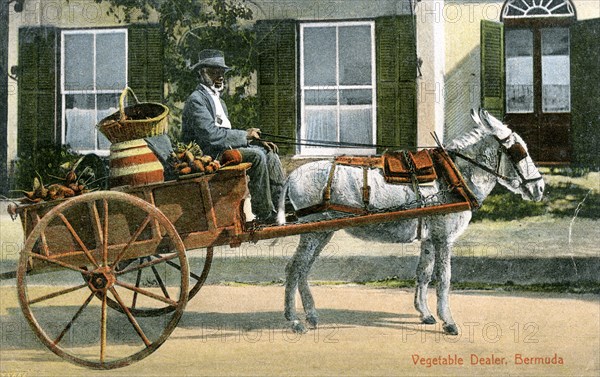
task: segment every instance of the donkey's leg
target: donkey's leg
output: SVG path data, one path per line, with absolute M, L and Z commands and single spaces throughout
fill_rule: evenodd
M 421 252 L 417 268 L 417 287 L 415 292 L 414 303 L 416 310 L 420 313 L 422 322 L 426 324 L 435 324 L 436 320 L 431 313 L 428 306 L 427 297 L 428 286 L 431 280 L 433 272 L 435 257 L 435 249 L 433 243 L 429 237 L 421 242 Z
M 284 314 L 286 319 L 291 322 L 292 329 L 296 332 L 302 332 L 306 331 L 305 327 L 300 321 L 296 312 L 295 299 L 296 290 L 299 286 L 304 308 L 308 315 L 317 313 L 314 310 L 314 301 L 310 292 L 307 281 L 307 276 L 316 257 L 330 239 L 333 232 L 327 233 L 309 233 L 301 235 L 299 244 L 295 254 L 286 266 L 285 312 Z
M 306 314 L 306 319 L 310 326 L 314 328 L 318 323 L 318 314 L 315 308 L 314 300 L 308 282 L 308 275 L 315 261 L 321 252 L 331 239 L 333 235 L 333 232 L 329 232 L 325 233 L 317 233 L 314 242 L 309 245 L 313 250 L 312 255 L 305 268 L 301 269 L 299 279 L 299 290 L 304 310 Z
M 436 256 L 435 267 L 438 284 L 437 287 L 437 312 L 439 317 L 444 323 L 443 328 L 445 332 L 451 335 L 458 335 L 459 331 L 452 317 L 449 305 L 449 297 L 451 274 L 451 244 L 447 241 L 442 241 L 436 248 Z

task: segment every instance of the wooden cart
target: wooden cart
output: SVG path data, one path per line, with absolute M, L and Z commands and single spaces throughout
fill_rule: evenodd
M 53 352 L 71 362 L 94 369 L 110 369 L 124 366 L 148 356 L 164 342 L 176 327 L 188 300 L 198 293 L 205 281 L 211 265 L 214 246 L 223 245 L 239 246 L 243 242 L 291 235 L 318 230 L 332 230 L 352 226 L 470 209 L 468 202 L 459 202 L 442 206 L 354 216 L 311 223 L 293 223 L 288 225 L 246 228 L 241 205 L 247 194 L 246 164 L 222 169 L 215 174 L 157 184 L 90 193 L 64 200 L 23 206 L 18 209 L 26 237 L 17 270 L 17 288 L 22 311 L 38 338 Z M 190 272 L 186 251 L 193 249 L 206 250 L 197 258 L 203 265 L 199 274 Z

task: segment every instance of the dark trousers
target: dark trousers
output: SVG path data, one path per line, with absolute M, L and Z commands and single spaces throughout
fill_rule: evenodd
M 284 172 L 278 155 L 273 152 L 267 152 L 264 148 L 257 146 L 250 146 L 238 149 L 242 156 L 242 161 L 252 163 L 252 167 L 248 170 L 249 182 L 249 189 L 251 197 L 252 209 L 253 213 L 260 219 L 265 219 L 275 214 L 284 181 Z

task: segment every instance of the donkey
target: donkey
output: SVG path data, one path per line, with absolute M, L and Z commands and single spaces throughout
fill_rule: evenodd
M 540 201 L 543 197 L 544 182 L 528 153 L 527 147 L 522 138 L 485 110 L 471 110 L 471 116 L 476 124 L 473 129 L 449 143 L 445 148 L 453 158 L 466 183 L 481 205 L 497 183 L 526 200 Z M 451 335 L 458 335 L 459 331 L 451 314 L 449 303 L 449 294 L 451 274 L 451 246 L 466 229 L 471 219 L 471 210 L 447 214 L 424 217 L 420 225 L 417 218 L 344 229 L 350 234 L 361 239 L 383 242 L 408 243 L 418 239 L 420 226 L 421 251 L 416 273 L 417 286 L 414 299 L 414 305 L 423 324 L 437 323 L 427 305 L 427 289 L 435 271 L 437 279 L 437 314 L 443 325 L 444 332 Z M 295 307 L 295 293 L 298 288 L 309 327 L 317 327 L 318 316 L 307 278 L 313 263 L 332 237 L 333 230 L 302 234 L 296 251 L 286 267 L 285 304 L 285 317 L 295 332 L 305 332 L 306 328 L 297 315 Z M 285 201 L 287 196 L 296 210 L 320 204 L 332 165 L 332 161 L 318 161 L 306 164 L 293 171 L 286 180 L 279 202 L 278 220 L 280 224 L 285 223 Z M 398 207 L 406 203 L 414 202 L 417 196 L 409 185 L 394 185 L 386 183 L 380 169 L 369 169 L 367 178 L 370 191 L 369 210 L 377 210 Z M 331 186 L 331 202 L 359 207 L 363 205 L 361 193 L 364 178 L 362 168 L 347 166 L 337 166 Z M 438 179 L 432 186 L 424 186 L 420 189 L 422 197 L 433 196 L 445 188 L 445 183 Z M 324 212 L 305 216 L 299 221 L 311 221 L 330 218 L 336 214 Z

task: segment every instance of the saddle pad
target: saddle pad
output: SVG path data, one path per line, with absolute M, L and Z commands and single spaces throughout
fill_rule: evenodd
M 398 152 L 388 152 L 383 155 L 384 165 L 384 177 L 387 183 L 412 183 L 413 173 L 418 183 L 426 183 L 434 181 L 437 177 L 430 154 L 428 150 L 422 150 L 416 153 L 407 152 L 406 156 L 410 159 L 410 163 L 406 161 L 405 154 L 402 151 Z M 414 168 L 411 172 L 411 164 Z

